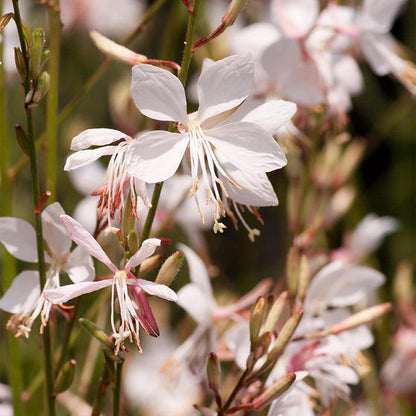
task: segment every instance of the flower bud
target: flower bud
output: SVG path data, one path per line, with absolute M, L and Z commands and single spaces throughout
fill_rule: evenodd
M 265 297 L 261 296 L 257 300 L 253 307 L 250 317 L 249 327 L 250 329 L 250 336 L 251 350 L 253 350 L 257 345 L 258 340 L 261 327 L 264 321 L 266 309 L 266 301 Z
M 30 108 L 36 107 L 43 98 L 45 97 L 49 90 L 50 84 L 50 76 L 48 72 L 44 71 L 38 78 L 36 84 L 29 92 L 26 97 L 26 105 Z
M 221 382 L 221 370 L 218 358 L 215 353 L 211 352 L 208 356 L 206 368 L 209 389 L 217 393 L 219 390 Z
M 128 251 L 129 251 L 131 255 L 133 255 L 137 252 L 138 248 L 138 238 L 137 233 L 135 230 L 131 230 L 128 234 L 127 239 Z
M 268 360 L 276 360 L 281 354 L 286 346 L 289 342 L 299 323 L 303 315 L 303 311 L 299 311 L 291 316 L 286 322 L 279 333 L 277 338 L 273 345 L 271 350 L 268 356 Z
M 16 124 L 15 126 L 16 138 L 19 145 L 24 153 L 28 156 L 30 155 L 30 150 L 29 145 L 30 145 L 28 136 L 23 128 L 20 124 Z
M 111 58 L 119 61 L 124 62 L 130 65 L 134 65 L 144 63 L 148 60 L 146 56 L 138 54 L 123 46 L 116 43 L 102 35 L 96 31 L 90 31 L 90 36 L 93 41 L 98 49 L 106 55 Z
M 365 309 L 354 314 L 332 326 L 329 332 L 336 335 L 346 330 L 352 329 L 361 325 L 369 323 L 379 318 L 391 310 L 393 304 L 389 303 L 384 303 Z
M 298 295 L 299 299 L 303 302 L 306 296 L 307 289 L 309 285 L 310 277 L 310 273 L 308 261 L 307 257 L 303 254 L 300 259 L 299 271 L 298 290 Z
M 55 386 L 55 393 L 57 394 L 61 393 L 65 391 L 69 388 L 72 383 L 74 377 L 76 361 L 73 359 L 71 359 L 63 365 L 58 375 Z
M 265 332 L 260 336 L 258 340 L 257 345 L 250 353 L 247 359 L 246 364 L 246 368 L 250 370 L 252 370 L 258 360 L 266 354 L 269 348 L 271 341 L 271 335 L 269 332 Z
M 32 33 L 30 48 L 29 71 L 29 76 L 32 81 L 36 81 L 41 73 L 42 67 L 42 56 L 44 47 L 46 42 L 44 30 L 41 28 L 35 28 Z
M 264 326 L 264 331 L 272 333 L 275 331 L 277 324 L 280 318 L 287 299 L 288 292 L 284 290 L 275 301 L 272 306 L 267 316 Z
M 6 26 L 13 17 L 14 15 L 15 14 L 11 12 L 9 13 L 4 14 L 0 20 L 0 34 Z
M 150 272 L 156 268 L 162 260 L 162 256 L 160 254 L 156 254 L 146 259 L 140 264 L 140 268 L 138 273 L 138 277 L 140 277 Z
M 343 153 L 337 165 L 334 173 L 332 177 L 332 186 L 336 189 L 343 185 L 348 179 L 351 174 L 355 169 L 361 160 L 365 150 L 365 145 L 364 141 L 355 140 L 349 144 Z
M 92 322 L 84 318 L 79 318 L 78 322 L 79 322 L 82 327 L 86 330 L 93 336 L 108 348 L 112 349 L 114 346 L 110 341 L 107 335 Z
M 292 373 L 282 377 L 273 383 L 270 387 L 265 390 L 257 397 L 252 401 L 252 408 L 256 410 L 260 410 L 264 408 L 280 396 L 289 389 L 296 379 L 296 374 Z
M 294 299 L 296 295 L 297 291 L 299 272 L 299 250 L 296 246 L 292 246 L 289 251 L 287 261 L 287 285 L 289 294 L 292 299 Z
M 25 60 L 22 52 L 19 48 L 15 47 L 14 50 L 15 63 L 17 71 L 18 71 L 21 81 L 22 85 L 24 83 L 27 75 L 27 70 Z
M 163 264 L 160 269 L 157 275 L 155 282 L 161 284 L 168 286 L 171 284 L 176 277 L 183 263 L 184 255 L 182 251 L 177 251 L 170 256 Z
M 103 352 L 105 356 L 106 361 L 110 363 L 112 362 L 115 363 L 119 364 L 123 362 L 123 359 L 119 356 L 114 354 L 112 350 L 106 349 L 104 349 Z

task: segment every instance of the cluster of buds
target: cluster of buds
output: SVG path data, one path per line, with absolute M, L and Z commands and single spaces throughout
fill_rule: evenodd
M 50 76 L 48 72 L 43 69 L 49 57 L 50 52 L 45 48 L 46 40 L 43 28 L 34 28 L 31 34 L 28 29 L 24 30 L 24 35 L 25 51 L 15 47 L 15 59 L 16 67 L 20 76 L 22 83 L 27 90 L 25 101 L 25 106 L 28 108 L 36 107 L 49 91 L 50 83 Z

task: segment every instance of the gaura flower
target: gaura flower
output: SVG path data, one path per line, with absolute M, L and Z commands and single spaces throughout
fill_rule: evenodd
M 91 257 L 79 247 L 70 252 L 72 242 L 67 236 L 59 218 L 64 212 L 59 203 L 52 203 L 42 213 L 43 236 L 46 244 L 45 261 L 50 264 L 46 277 L 46 281 L 43 291 L 60 287 L 59 273 L 67 273 L 71 280 L 76 283 L 94 280 L 94 269 Z M 23 271 L 17 275 L 12 284 L 0 300 L 0 309 L 14 314 L 7 326 L 12 329 L 18 337 L 23 335 L 27 338 L 30 333 L 33 322 L 40 313 L 42 322 L 41 331 L 47 323 L 52 304 L 41 295 L 39 280 L 39 273 L 35 271 Z M 31 225 L 25 221 L 17 218 L 3 217 L 0 220 L 0 242 L 4 245 L 8 252 L 20 260 L 28 262 L 38 262 L 36 236 L 35 231 Z
M 101 128 L 99 129 L 89 129 L 82 132 L 74 138 L 71 143 L 71 149 L 76 152 L 69 156 L 66 162 L 64 169 L 70 171 L 90 164 L 102 156 L 111 155 L 111 156 L 103 186 L 96 189 L 91 195 L 101 195 L 98 205 L 98 211 L 107 215 L 108 224 L 111 228 L 111 221 L 114 220 L 115 213 L 118 209 L 121 218 L 128 198 L 130 198 L 132 215 L 136 215 L 136 203 L 137 197 L 141 198 L 146 206 L 150 206 L 150 202 L 144 182 L 137 178 L 130 176 L 126 170 L 125 157 L 127 148 L 134 142 L 133 138 L 117 130 Z M 91 149 L 87 149 L 92 146 L 97 146 L 97 148 Z M 113 145 L 111 144 L 116 142 L 120 143 Z
M 265 173 L 283 167 L 286 163 L 286 157 L 270 133 L 261 126 L 264 121 L 274 119 L 276 124 L 282 124 L 290 119 L 296 108 L 294 104 L 276 100 L 267 103 L 250 112 L 252 119 L 247 115 L 239 119 L 231 117 L 253 91 L 254 63 L 248 56 L 234 55 L 216 62 L 205 61 L 198 83 L 199 108 L 197 112 L 187 115 L 185 92 L 178 78 L 167 71 L 150 65 L 136 65 L 132 71 L 132 96 L 137 107 L 145 115 L 153 119 L 177 122 L 178 133 L 163 131 L 152 131 L 144 134 L 127 150 L 126 159 L 127 172 L 149 183 L 162 182 L 174 175 L 183 160 L 185 170 L 191 171 L 192 183 L 189 196 L 194 198 L 204 221 L 198 196 L 196 192 L 201 182 L 206 196 L 206 204 L 210 206 L 214 217 L 214 232 L 222 231 L 225 225 L 218 221 L 227 211 L 223 201 L 227 198 L 233 198 L 237 203 L 251 195 L 250 205 L 258 206 L 277 205 L 277 198 Z M 256 199 L 254 198 L 253 183 L 258 183 Z
M 84 250 L 107 266 L 113 273 L 112 278 L 98 281 L 77 283 L 46 291 L 44 295 L 47 300 L 53 304 L 61 304 L 81 295 L 95 291 L 108 286 L 112 286 L 111 307 L 111 325 L 116 346 L 115 354 L 123 346 L 124 340 L 128 338 L 135 342 L 140 352 L 139 329 L 140 325 L 150 336 L 159 336 L 159 329 L 144 292 L 175 302 L 178 296 L 167 286 L 142 279 L 138 279 L 131 270 L 140 264 L 147 258 L 153 254 L 156 249 L 161 243 L 160 239 L 153 238 L 145 240 L 139 250 L 130 258 L 122 269 L 117 268 L 108 257 L 99 244 L 83 226 L 69 216 L 63 214 L 61 221 L 69 237 Z M 114 314 L 116 292 L 117 294 L 121 323 L 116 326 Z

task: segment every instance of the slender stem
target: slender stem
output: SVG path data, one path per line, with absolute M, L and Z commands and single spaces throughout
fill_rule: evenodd
M 147 215 L 142 234 L 140 238 L 139 245 L 140 247 L 144 241 L 145 240 L 149 237 L 151 230 L 154 218 L 160 197 L 161 191 L 163 186 L 163 182 L 155 183 L 155 187 L 153 192 L 152 199 L 151 203 L 152 205 Z
M 248 374 L 248 370 L 246 369 L 240 377 L 237 383 L 237 384 L 231 393 L 223 407 L 222 407 L 218 413 L 218 416 L 222 416 L 224 415 L 226 410 L 230 407 L 234 399 L 241 388 L 243 387 L 245 379 Z
M 40 188 L 37 165 L 33 122 L 32 109 L 25 107 L 26 118 L 27 122 L 27 133 L 29 141 L 29 153 L 32 182 L 33 203 L 35 214 L 35 224 L 37 248 L 39 277 L 41 290 L 45 286 L 46 280 L 46 271 L 45 264 L 42 225 L 39 208 L 37 210 L 40 197 Z M 49 416 L 55 416 L 55 405 L 54 384 L 52 364 L 51 339 L 48 325 L 44 328 L 43 341 L 43 345 L 45 364 L 46 396 L 48 412 Z M 15 20 L 19 36 L 20 43 L 26 66 L 27 74 L 24 83 L 25 95 L 29 92 L 30 85 L 29 72 L 29 64 L 28 53 L 23 34 L 23 27 L 18 4 L 18 0 L 13 0 L 13 4 L 15 15 Z
M 116 364 L 116 377 L 114 389 L 113 404 L 113 416 L 119 416 L 120 412 L 120 398 L 121 386 L 122 374 L 123 362 L 121 362 Z
M 81 89 L 65 106 L 58 114 L 56 122 L 58 127 L 70 115 L 87 94 L 98 82 L 110 66 L 113 61 L 106 59 L 96 70 L 85 83 Z M 129 45 L 134 39 L 144 28 L 147 23 L 148 23 L 167 0 L 157 0 L 152 6 L 147 9 L 146 13 L 140 23 L 132 34 L 121 43 L 124 45 Z M 22 156 L 20 160 L 16 163 L 10 171 L 10 176 L 13 178 L 25 165 L 28 160 L 26 156 Z M 46 132 L 43 132 L 36 141 L 36 148 L 39 149 L 46 139 Z
M 105 361 L 104 364 L 103 372 L 99 386 L 94 400 L 92 414 L 91 412 L 91 416 L 99 416 L 103 407 L 104 403 L 105 395 L 107 389 L 111 382 L 107 364 Z
M 60 48 L 60 36 L 61 28 L 59 6 L 59 0 L 56 0 L 48 5 L 49 13 L 49 30 L 50 34 L 49 45 L 50 54 L 48 70 L 50 77 L 50 87 L 47 102 L 47 147 L 48 151 L 47 156 L 47 182 L 46 187 L 51 193 L 52 200 L 56 200 L 56 186 L 57 164 L 57 139 L 58 122 L 59 70 Z

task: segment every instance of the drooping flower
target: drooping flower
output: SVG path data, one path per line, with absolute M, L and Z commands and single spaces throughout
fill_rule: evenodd
M 45 259 L 50 265 L 46 275 L 46 281 L 43 291 L 60 287 L 59 277 L 60 273 L 67 273 L 73 282 L 82 282 L 94 280 L 94 268 L 91 257 L 79 247 L 70 252 L 72 242 L 67 236 L 59 218 L 65 213 L 59 203 L 52 203 L 42 213 L 42 221 L 44 238 L 46 245 Z M 28 337 L 35 319 L 40 313 L 42 321 L 41 331 L 47 323 L 52 304 L 41 295 L 38 272 L 28 270 L 20 273 L 14 279 L 12 284 L 0 300 L 0 309 L 14 314 L 7 325 L 15 332 L 17 337 L 22 336 Z M 0 220 L 0 241 L 10 253 L 18 259 L 28 262 L 37 262 L 36 237 L 35 231 L 31 225 L 25 221 L 17 218 L 3 217 Z
M 195 199 L 198 208 L 201 204 L 195 190 L 202 185 L 206 198 L 206 204 L 210 206 L 215 220 L 214 231 L 222 231 L 225 226 L 218 220 L 227 213 L 223 201 L 231 196 L 238 204 L 254 187 L 246 181 L 244 175 L 251 175 L 253 182 L 260 181 L 256 197 L 251 205 L 262 206 L 277 204 L 277 199 L 265 173 L 283 167 L 286 163 L 286 157 L 271 135 L 262 126 L 263 120 L 272 120 L 277 127 L 290 119 L 296 108 L 294 104 L 276 100 L 267 103 L 253 112 L 255 116 L 249 120 L 249 114 L 237 120 L 231 116 L 252 92 L 253 82 L 254 62 L 248 56 L 234 55 L 216 62 L 205 61 L 198 83 L 199 108 L 197 112 L 188 115 L 186 109 L 186 101 L 184 89 L 178 78 L 165 70 L 147 65 L 138 65 L 133 68 L 132 93 L 135 104 L 144 115 L 159 120 L 177 122 L 178 133 L 163 131 L 153 131 L 143 134 L 128 150 L 126 156 L 127 172 L 149 183 L 161 182 L 171 177 L 177 170 L 182 160 L 186 171 L 190 171 L 193 183 L 189 195 Z M 230 189 L 235 193 L 230 196 Z
M 147 257 L 151 256 L 161 243 L 160 239 L 153 238 L 145 240 L 140 248 L 127 262 L 123 268 L 117 268 L 90 233 L 84 229 L 82 225 L 67 215 L 62 215 L 61 221 L 69 237 L 84 250 L 107 266 L 113 273 L 112 278 L 103 280 L 77 283 L 46 291 L 44 295 L 47 300 L 53 304 L 61 304 L 81 295 L 95 291 L 108 286 L 112 286 L 111 313 L 111 325 L 117 353 L 120 347 L 124 346 L 124 341 L 127 337 L 135 342 L 140 351 L 139 330 L 140 325 L 150 335 L 159 336 L 159 330 L 155 319 L 145 295 L 146 293 L 172 301 L 176 301 L 177 295 L 167 286 L 142 279 L 136 278 L 132 270 L 143 262 Z M 117 293 L 121 322 L 117 326 L 115 319 L 115 299 Z
M 150 202 L 144 182 L 137 178 L 132 176 L 127 172 L 125 162 L 126 151 L 130 145 L 134 142 L 133 138 L 117 130 L 101 128 L 102 129 L 89 129 L 82 132 L 74 138 L 71 143 L 71 150 L 76 151 L 67 160 L 64 169 L 68 171 L 88 165 L 105 155 L 111 155 L 103 185 L 92 192 L 92 195 L 100 195 L 100 200 L 98 204 L 98 210 L 101 216 L 107 215 L 108 225 L 111 226 L 111 221 L 114 220 L 117 209 L 121 218 L 129 197 L 131 205 L 131 213 L 136 216 L 136 205 L 137 197 L 141 198 L 146 206 L 150 206 Z M 92 146 L 100 146 L 93 149 L 87 149 Z M 110 145 L 116 142 L 120 142 L 115 145 Z

